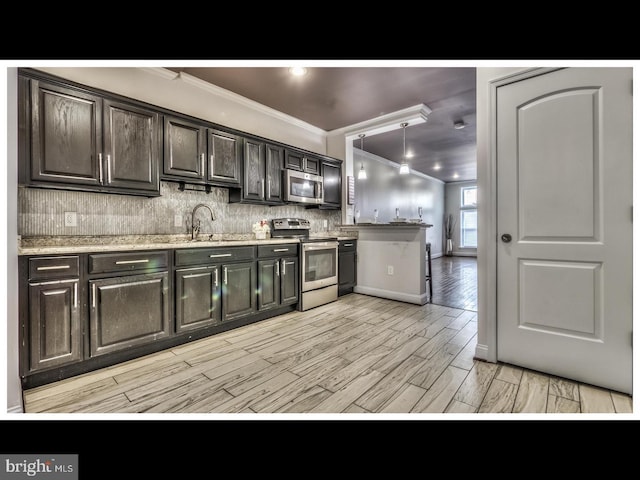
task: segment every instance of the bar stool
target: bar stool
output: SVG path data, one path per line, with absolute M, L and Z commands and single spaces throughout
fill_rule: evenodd
M 432 303 L 432 276 L 431 253 L 431 243 L 427 241 L 426 245 L 427 263 L 427 267 L 426 280 L 429 286 L 429 303 Z

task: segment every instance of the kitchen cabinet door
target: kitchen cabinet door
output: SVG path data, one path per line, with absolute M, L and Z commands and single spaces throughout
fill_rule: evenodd
M 30 143 L 31 149 L 29 183 L 57 183 L 73 185 L 100 186 L 102 181 L 101 172 L 100 154 L 102 147 L 102 98 L 84 91 L 34 79 L 20 84 L 23 89 L 30 89 L 30 110 L 31 116 Z M 28 96 L 20 96 L 27 101 Z
M 338 291 L 339 295 L 342 295 L 353 292 L 353 288 L 357 283 L 357 240 L 349 240 L 347 241 L 340 241 L 339 245 L 338 268 Z
M 321 163 L 320 158 L 309 155 L 303 152 L 290 149 L 285 149 L 285 168 L 304 172 L 315 175 L 320 175 Z
M 240 161 L 242 157 L 242 139 L 236 135 L 218 130 L 210 130 L 208 132 L 208 155 L 209 155 L 207 180 L 213 183 L 227 185 L 236 186 L 240 186 Z
M 206 128 L 200 124 L 176 117 L 164 116 L 164 151 L 163 174 L 167 176 L 204 181 L 206 165 L 205 160 L 206 154 L 207 140 Z
M 284 165 L 284 149 L 275 145 L 267 144 L 266 147 L 266 158 L 265 173 L 267 186 L 266 187 L 266 196 L 265 201 L 270 204 L 282 204 L 284 199 L 282 184 L 282 173 Z
M 222 321 L 225 322 L 248 316 L 257 311 L 256 305 L 257 265 L 255 261 L 240 263 L 222 265 Z
M 182 332 L 218 324 L 221 319 L 220 274 L 220 267 L 216 266 L 182 269 L 175 271 L 175 298 L 176 332 Z
M 279 259 L 258 260 L 258 309 L 260 311 L 276 307 L 280 305 L 280 263 Z
M 280 278 L 281 292 L 280 296 L 282 305 L 294 304 L 298 302 L 299 296 L 299 263 L 297 257 L 289 257 L 280 259 Z
M 324 203 L 321 208 L 341 208 L 342 200 L 342 187 L 341 164 L 338 162 L 333 162 L 324 160 L 322 166 L 323 185 L 324 191 Z
M 79 278 L 29 283 L 29 371 L 33 372 L 78 362 L 82 359 L 82 337 L 78 291 Z
M 243 200 L 255 201 L 262 202 L 265 198 L 265 178 L 264 174 L 266 166 L 265 147 L 265 143 L 246 138 L 244 141 L 244 165 Z
M 159 339 L 167 337 L 171 334 L 168 288 L 168 272 L 144 274 L 89 280 L 90 334 L 91 356 L 98 356 L 153 342 Z
M 108 186 L 124 190 L 142 190 L 159 193 L 159 173 L 158 169 L 159 147 L 158 143 L 159 113 L 144 108 L 112 100 L 104 99 L 104 152 L 106 163 L 106 182 Z

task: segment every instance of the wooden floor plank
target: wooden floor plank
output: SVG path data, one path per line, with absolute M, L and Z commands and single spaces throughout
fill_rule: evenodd
M 448 366 L 426 392 L 424 396 L 418 401 L 411 411 L 422 413 L 444 413 L 452 401 L 455 394 L 460 387 L 469 372 L 463 369 L 451 366 Z
M 582 413 L 615 413 L 615 408 L 611 394 L 608 390 L 591 386 L 580 384 L 579 386 L 581 409 Z
M 373 370 L 369 370 L 355 379 L 339 390 L 332 394 L 316 406 L 309 411 L 312 413 L 341 413 L 365 392 L 371 388 L 385 376 L 383 373 Z
M 500 380 L 496 380 L 491 383 L 486 394 L 478 408 L 478 413 L 509 413 L 513 412 L 513 408 L 516 398 L 518 387 L 511 383 Z
M 513 413 L 545 413 L 547 410 L 547 400 L 549 392 L 549 380 L 548 376 L 529 371 L 524 371 L 513 408 Z

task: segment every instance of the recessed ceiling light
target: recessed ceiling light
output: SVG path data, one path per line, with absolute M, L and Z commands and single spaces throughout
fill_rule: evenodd
M 464 121 L 460 120 L 461 121 L 456 121 L 454 124 L 454 128 L 457 129 L 461 129 L 465 128 L 466 124 L 465 125 Z
M 438 169 L 439 171 L 441 167 L 439 163 L 436 163 L 433 167 L 433 169 L 437 171 Z
M 459 177 L 458 173 L 454 173 L 453 176 L 454 179 L 460 178 Z
M 296 67 L 290 67 L 289 70 L 290 73 L 295 76 L 302 76 L 306 75 L 308 71 L 306 67 L 294 66 Z

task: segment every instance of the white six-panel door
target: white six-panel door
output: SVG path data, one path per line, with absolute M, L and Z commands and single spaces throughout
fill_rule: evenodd
M 632 390 L 632 68 L 566 68 L 497 87 L 497 117 L 497 357 L 500 361 L 631 394 Z

